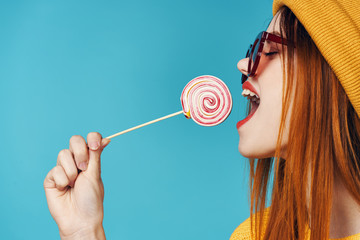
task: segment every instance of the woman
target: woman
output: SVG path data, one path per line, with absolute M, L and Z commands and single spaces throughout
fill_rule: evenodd
M 238 68 L 243 74 L 245 82 L 242 88 L 253 90 L 259 97 L 260 106 L 252 102 L 252 109 L 257 108 L 249 121 L 237 123 L 240 137 L 239 150 L 243 156 L 250 158 L 250 170 L 251 212 L 259 212 L 241 225 L 233 234 L 231 239 L 249 239 L 252 231 L 258 240 L 261 234 L 265 239 L 318 239 L 341 238 L 353 235 L 351 239 L 360 239 L 360 209 L 360 69 L 360 45 L 354 47 L 350 39 L 354 37 L 355 41 L 360 43 L 360 1 L 319 0 L 287 1 L 275 0 L 273 6 L 275 15 L 266 32 L 274 32 L 275 36 L 267 33 L 261 35 L 268 38 L 264 43 L 259 63 L 256 70 L 256 57 L 262 49 L 258 48 L 260 40 L 255 40 L 248 57 L 238 62 Z M 275 171 L 270 208 L 264 211 L 266 193 L 272 165 Z M 344 54 L 349 54 L 346 60 L 341 58 Z
M 249 95 L 249 90 L 256 94 L 250 106 L 250 115 L 237 124 L 240 137 L 239 152 L 250 160 L 251 217 L 239 226 L 231 236 L 231 240 L 246 239 L 288 239 L 309 239 L 313 240 L 333 238 L 360 239 L 360 68 L 360 3 L 356 0 L 274 0 L 274 16 L 266 32 L 262 32 L 251 47 L 245 59 L 239 60 L 238 67 L 243 75 L 243 95 Z M 62 239 L 106 239 L 102 226 L 104 193 L 100 173 L 100 156 L 103 149 L 110 142 L 97 133 L 90 133 L 87 138 L 89 150 L 83 137 L 77 136 L 71 137 L 69 150 L 62 150 L 59 154 L 57 166 L 49 172 L 44 182 L 44 186 L 50 211 L 58 225 Z M 274 173 L 271 206 L 265 209 L 267 187 L 273 165 Z

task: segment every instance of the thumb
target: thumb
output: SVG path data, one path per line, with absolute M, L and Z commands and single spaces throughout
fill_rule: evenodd
M 104 148 L 109 144 L 111 140 L 106 138 L 102 139 L 101 139 L 99 148 L 96 150 L 91 150 L 93 149 L 89 148 L 89 160 L 88 167 L 86 171 L 87 172 L 96 178 L 100 178 L 101 176 L 101 154 Z

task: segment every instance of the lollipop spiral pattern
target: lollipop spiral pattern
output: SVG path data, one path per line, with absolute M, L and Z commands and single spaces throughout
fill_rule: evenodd
M 204 126 L 211 126 L 218 125 L 226 119 L 230 113 L 232 108 L 232 99 L 231 94 L 227 86 L 218 78 L 213 76 L 207 75 L 203 75 L 195 78 L 188 83 L 183 90 L 181 96 L 181 102 L 183 110 L 184 115 L 188 118 L 192 118 L 197 124 Z

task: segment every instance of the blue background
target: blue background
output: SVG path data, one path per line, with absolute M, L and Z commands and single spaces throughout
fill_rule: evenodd
M 113 139 L 102 155 L 102 175 L 105 187 L 105 210 L 104 227 L 108 239 L 174 239 L 228 239 L 235 228 L 249 216 L 248 193 L 248 162 L 239 153 L 237 149 L 239 139 L 235 124 L 245 116 L 246 99 L 241 96 L 241 75 L 236 66 L 259 31 L 264 30 L 272 17 L 272 0 L 251 1 L 237 0 L 216 1 L 200 0 L 167 1 L 163 0 L 111 1 L 71 0 L 55 1 L 12 1 L 0 2 L 0 93 L 1 115 L 0 121 L 1 141 L 0 147 L 1 153 L 0 181 L 1 191 L 0 208 L 1 216 L 0 223 L 1 239 L 59 239 L 57 226 L 49 213 L 43 188 L 43 181 L 48 171 L 56 165 L 56 158 L 60 150 L 68 147 L 70 136 L 79 134 L 86 137 L 89 132 L 98 131 L 105 137 L 128 128 L 180 110 L 180 93 L 188 81 L 200 75 L 209 74 L 221 78 L 228 86 L 233 96 L 233 110 L 230 116 L 223 124 L 213 127 L 202 127 L 180 115 Z

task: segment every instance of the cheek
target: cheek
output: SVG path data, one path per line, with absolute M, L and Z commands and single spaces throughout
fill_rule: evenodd
M 283 83 L 283 76 L 280 61 L 279 63 L 275 62 L 268 67 L 264 72 L 261 79 L 259 81 L 261 100 L 260 106 L 263 113 L 266 113 L 268 118 L 272 121 L 270 122 L 279 121 L 281 113 L 282 105 Z
M 261 60 L 262 65 L 260 66 L 264 67 L 258 72 L 259 76 L 258 82 L 259 84 L 260 90 L 260 94 L 261 98 L 270 96 L 274 99 L 277 99 L 277 97 L 281 99 L 282 95 L 283 81 L 283 76 L 282 63 L 279 56 L 276 58 L 271 60 L 267 59 Z
M 269 97 L 272 99 L 265 99 L 269 101 L 266 102 L 276 102 L 277 105 L 278 103 L 278 99 L 280 99 L 281 101 L 283 89 L 283 74 L 282 65 L 280 59 L 281 58 L 278 58 L 273 60 L 268 63 L 268 67 L 264 70 L 260 80 L 259 79 L 259 84 L 261 89 L 261 93 L 259 94 L 263 95 L 262 93 L 264 92 L 265 97 Z
M 273 141 L 274 143 L 270 145 L 275 146 L 277 139 L 280 125 L 282 110 L 283 80 L 283 76 L 280 62 L 273 65 L 273 71 L 267 72 L 267 78 L 265 83 L 261 85 L 264 90 L 264 96 L 263 112 L 264 114 L 262 118 L 267 129 L 267 136 L 269 141 Z
M 258 80 L 261 98 L 260 105 L 254 118 L 249 121 L 240 132 L 239 152 L 245 157 L 252 158 L 261 158 L 272 157 L 274 156 L 281 118 L 282 106 L 283 77 L 280 59 L 277 63 L 274 59 L 274 62 L 269 63 L 268 68 L 264 69 Z

